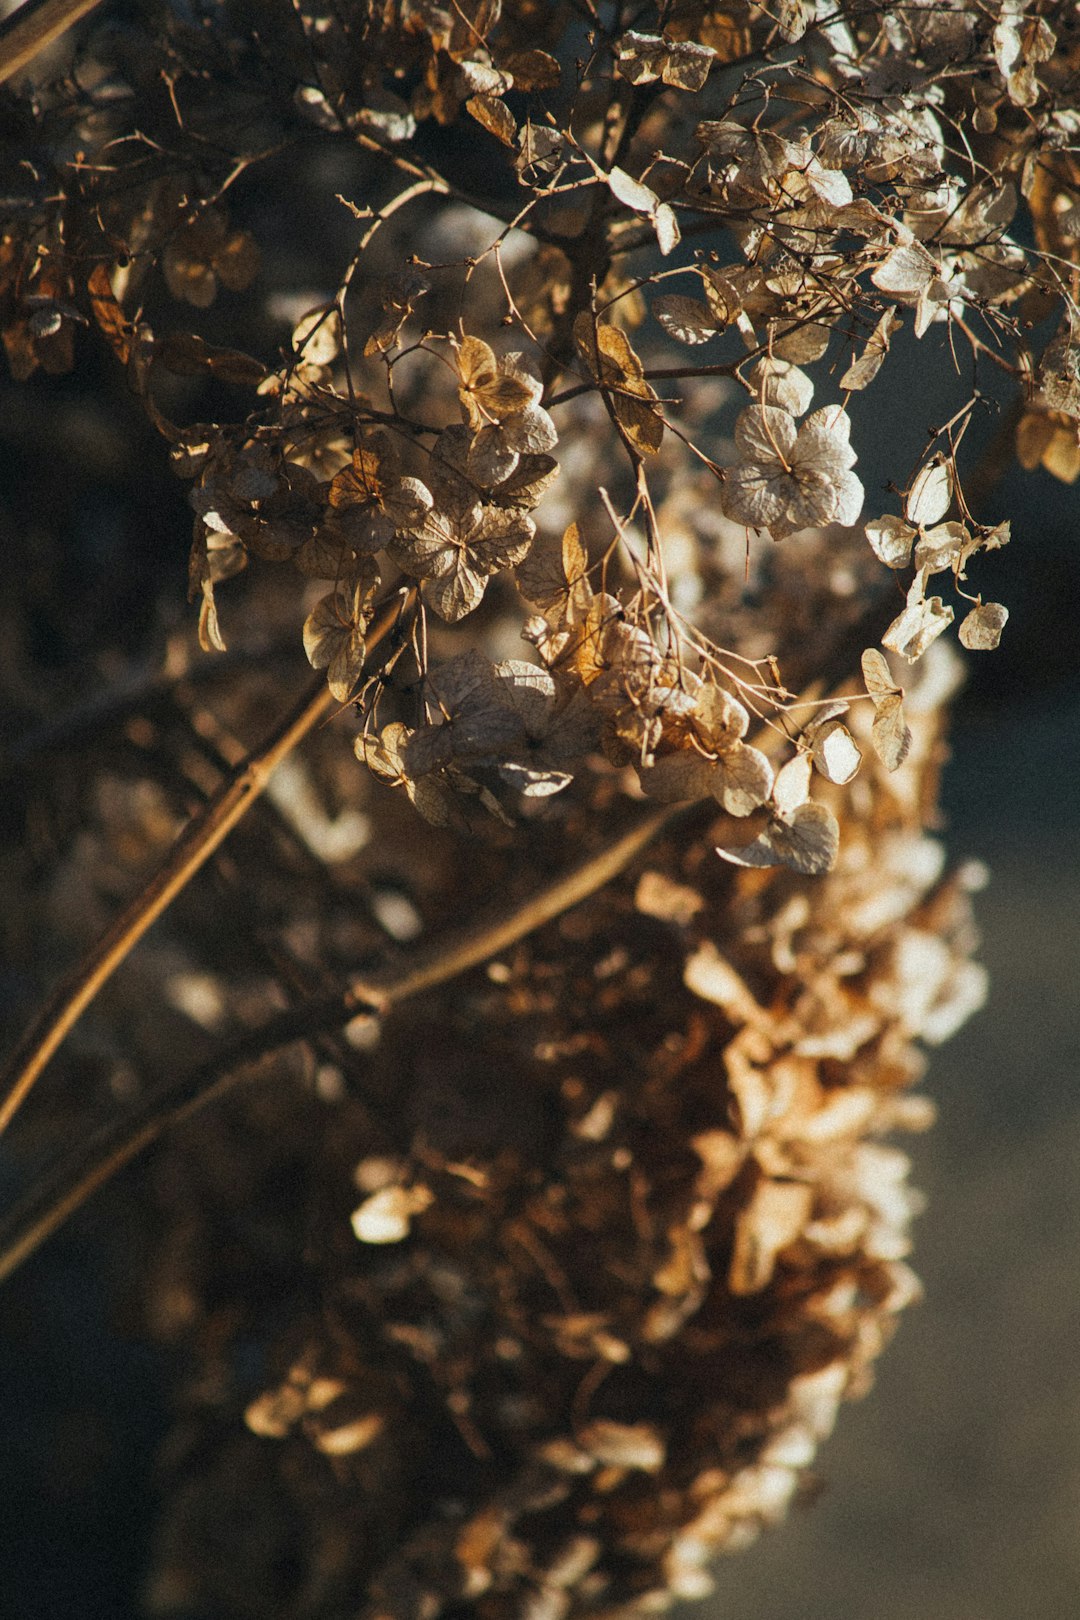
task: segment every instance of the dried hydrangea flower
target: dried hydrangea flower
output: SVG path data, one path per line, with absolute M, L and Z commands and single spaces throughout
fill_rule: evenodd
M 864 495 L 861 483 L 851 470 L 857 458 L 850 445 L 850 420 L 840 407 L 827 407 L 812 413 L 799 428 L 791 414 L 778 406 L 747 406 L 736 424 L 735 439 L 740 461 L 727 471 L 721 497 L 725 516 L 752 527 L 767 529 L 776 541 L 800 529 L 831 523 L 854 524 L 861 513 Z

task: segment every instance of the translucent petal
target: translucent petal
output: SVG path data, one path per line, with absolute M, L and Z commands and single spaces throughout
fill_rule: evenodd
M 958 634 L 962 645 L 969 650 L 992 650 L 998 646 L 1003 629 L 1008 619 L 1008 610 L 1003 604 L 991 602 L 979 605 L 970 612 L 961 623 Z
M 905 503 L 905 515 L 909 522 L 919 527 L 936 524 L 946 513 L 951 503 L 953 494 L 953 473 L 951 463 L 942 459 L 935 459 L 922 468 L 914 480 Z

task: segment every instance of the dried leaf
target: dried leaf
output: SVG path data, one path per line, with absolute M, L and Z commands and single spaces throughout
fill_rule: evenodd
M 992 602 L 980 603 L 962 621 L 958 634 L 962 645 L 969 650 L 992 650 L 998 646 L 1003 629 L 1008 619 L 1008 610 L 1004 605 Z
M 653 316 L 670 336 L 688 345 L 697 345 L 708 341 L 717 335 L 719 329 L 709 306 L 700 300 L 675 294 L 657 296 L 651 301 L 650 309 Z
M 814 730 L 811 747 L 814 765 L 825 778 L 836 785 L 843 785 L 852 780 L 858 771 L 862 757 L 861 751 L 848 730 L 839 720 L 831 719 L 820 725 Z
M 953 468 L 951 462 L 941 457 L 937 457 L 922 468 L 914 480 L 905 502 L 905 516 L 910 523 L 918 527 L 924 527 L 935 524 L 945 515 L 953 499 Z
M 645 380 L 643 366 L 624 333 L 614 326 L 595 322 L 589 311 L 583 311 L 574 321 L 574 339 L 594 379 L 608 391 L 611 407 L 617 421 L 636 449 L 646 455 L 659 451 L 665 426 L 658 412 L 656 395 Z
M 517 126 L 509 109 L 499 97 L 491 95 L 476 95 L 466 101 L 466 109 L 477 122 L 504 145 L 512 149 L 516 147 L 517 135 Z
M 918 572 L 907 595 L 907 606 L 890 625 L 882 638 L 883 645 L 911 662 L 915 662 L 954 619 L 952 605 L 945 605 L 940 597 L 925 598 L 925 572 Z

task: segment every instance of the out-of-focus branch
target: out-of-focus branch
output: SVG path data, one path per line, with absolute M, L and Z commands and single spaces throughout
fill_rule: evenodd
M 5 82 L 22 70 L 45 48 L 100 4 L 100 0 L 29 0 L 0 25 L 0 83 Z
M 677 821 L 702 814 L 702 805 L 651 808 L 605 845 L 530 894 L 414 952 L 410 957 L 359 977 L 336 995 L 303 1000 L 235 1041 L 147 1101 L 137 1112 L 104 1128 L 58 1166 L 0 1225 L 0 1282 L 13 1272 L 103 1185 L 158 1138 L 251 1075 L 261 1062 L 290 1044 L 326 1033 L 362 1013 L 381 1014 L 403 1001 L 446 982 L 483 963 L 589 897 L 622 871 L 654 838 Z M 725 835 L 734 839 L 750 835 L 747 821 L 725 816 Z M 717 807 L 710 801 L 706 812 L 715 821 Z
M 41 1073 L 79 1017 L 150 926 L 174 900 L 252 806 L 266 786 L 275 768 L 335 706 L 324 676 L 319 675 L 265 741 L 243 759 L 206 806 L 187 826 L 157 872 L 51 995 L 12 1054 L 0 1079 L 0 1132 L 6 1129 Z M 367 634 L 369 648 L 381 641 L 399 618 L 402 603 L 397 599 L 388 604 Z
M 141 937 L 183 889 L 243 817 L 265 787 L 274 768 L 327 713 L 333 704 L 324 678 L 320 677 L 267 739 L 243 761 L 206 806 L 185 828 L 162 866 L 50 996 L 10 1058 L 3 1075 L 4 1096 L 0 1102 L 0 1132 L 6 1129 L 43 1070 L 78 1019 Z
M 337 995 L 303 1000 L 237 1040 L 147 1101 L 140 1110 L 105 1128 L 61 1164 L 0 1222 L 0 1282 L 14 1271 L 102 1186 L 163 1134 L 230 1090 L 269 1056 L 287 1046 L 337 1028 L 363 1012 L 378 1015 L 410 997 L 448 981 L 498 954 L 581 902 L 621 872 L 664 830 L 706 814 L 727 823 L 717 835 L 730 844 L 747 843 L 760 830 L 758 818 L 719 817 L 712 800 L 704 804 L 652 808 L 594 853 L 529 895 L 413 952 L 410 957 L 357 977 Z M 877 640 L 883 608 L 877 601 L 855 625 L 829 658 L 822 677 L 801 695 L 806 703 L 845 686 L 858 649 Z M 766 727 L 754 741 L 768 752 L 778 734 Z

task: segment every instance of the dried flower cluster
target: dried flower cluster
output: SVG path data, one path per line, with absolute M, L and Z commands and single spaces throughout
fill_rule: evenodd
M 966 587 L 977 555 L 1007 542 L 1009 525 L 982 526 L 970 510 L 956 453 L 993 372 L 1015 379 L 1019 455 L 1071 479 L 1079 471 L 1076 320 L 1076 18 L 1067 5 L 968 6 L 719 8 L 689 0 L 633 13 L 479 0 L 451 8 L 411 1 L 390 7 L 270 6 L 249 34 L 220 7 L 158 8 L 149 25 L 103 23 L 63 77 L 10 108 L 34 149 L 7 209 L 3 252 L 4 340 L 15 375 L 70 366 L 76 326 L 94 321 L 124 364 L 192 488 L 196 522 L 190 574 L 206 647 L 225 646 L 215 588 L 254 558 L 287 563 L 323 588 L 303 627 L 309 659 L 362 714 L 361 758 L 394 772 L 426 814 L 463 793 L 488 797 L 476 760 L 538 790 L 526 757 L 557 731 L 542 791 L 569 783 L 597 742 L 618 765 L 633 755 L 650 792 L 695 794 L 710 760 L 714 790 L 732 814 L 793 815 L 772 769 L 739 746 L 750 717 L 783 716 L 791 694 L 764 666 L 740 667 L 669 591 L 662 503 L 700 468 L 703 498 L 749 538 L 862 522 L 874 554 L 905 577 L 906 605 L 884 632 L 884 647 L 913 663 L 964 607 L 959 639 L 978 651 L 997 644 L 1008 610 Z M 146 320 L 147 305 L 205 310 L 258 275 L 259 244 L 229 211 L 253 169 L 312 133 L 354 155 L 356 239 L 334 295 L 299 319 L 284 359 L 257 357 Z M 880 511 L 857 476 L 859 429 L 848 408 L 875 383 L 905 325 L 925 345 L 941 329 L 972 379 L 969 394 L 914 467 L 895 469 L 900 511 Z M 514 582 L 548 622 L 532 633 L 545 679 L 499 668 L 471 623 L 464 655 L 444 634 Z M 205 376 L 254 396 L 247 414 L 190 427 L 171 422 L 155 399 L 163 376 Z M 364 634 L 377 603 L 403 591 L 398 663 L 371 680 Z M 704 379 L 722 377 L 743 397 L 730 454 L 717 448 Z M 534 559 L 572 514 L 571 581 Z M 821 817 L 813 854 L 774 838 L 772 856 L 824 864 L 836 830 Z M 467 704 L 460 745 L 443 736 L 447 701 Z M 458 131 L 441 167 L 429 157 L 431 128 Z M 664 365 L 662 335 L 692 356 Z M 589 432 L 588 469 L 574 442 Z M 475 661 L 488 657 L 487 696 Z
M 504 895 L 535 888 L 648 806 L 676 806 L 638 866 L 405 1013 L 376 1001 L 308 1067 L 279 1055 L 274 1095 L 238 1096 L 159 1156 L 141 1302 L 153 1331 L 188 1354 L 150 1610 L 166 1615 L 527 1619 L 654 1611 L 709 1590 L 708 1561 L 782 1516 L 844 1396 L 856 1394 L 915 1284 L 908 1267 L 907 1159 L 882 1137 L 927 1122 L 917 1042 L 942 1040 L 980 1000 L 964 886 L 923 831 L 932 810 L 953 621 L 965 649 L 994 649 L 1009 615 L 968 581 L 1011 528 L 980 521 L 981 471 L 963 460 L 965 433 L 991 400 L 1002 415 L 994 456 L 1080 476 L 1080 23 L 1061 0 L 867 4 L 482 0 L 159 4 L 88 23 L 59 65 L 0 95 L 13 178 L 0 205 L 0 329 L 13 378 L 65 372 L 99 350 L 146 412 L 195 512 L 189 576 L 202 650 L 250 649 L 270 630 L 297 640 L 351 722 L 352 751 L 320 738 L 315 774 L 278 775 L 261 892 L 229 894 L 263 953 L 257 973 L 216 935 L 214 972 L 202 975 L 184 924 L 145 972 L 204 1031 L 325 991 Z M 53 915 L 163 841 L 266 700 L 271 665 L 220 696 L 221 722 L 178 695 L 166 718 L 137 715 L 122 779 L 73 784 L 84 841 L 58 883 Z M 881 495 L 862 481 L 895 358 L 955 370 L 960 403 Z M 323 193 L 337 194 L 330 248 L 281 245 L 281 199 L 324 222 Z
M 189 1366 L 151 1596 L 152 1613 L 248 1615 L 252 1591 L 283 1615 L 357 1614 L 407 1620 L 469 1611 L 488 1617 L 652 1613 L 711 1591 L 710 1562 L 783 1517 L 843 1401 L 866 1392 L 872 1363 L 919 1286 L 907 1263 L 916 1200 L 905 1154 L 882 1138 L 930 1124 L 931 1102 L 908 1091 L 925 1067 L 917 1044 L 944 1040 L 982 1000 L 983 974 L 970 960 L 969 874 L 943 877 L 943 848 L 920 829 L 935 774 L 948 660 L 942 653 L 910 696 L 911 750 L 900 774 L 871 762 L 857 812 L 833 789 L 842 827 L 839 862 L 827 878 L 719 868 L 706 828 L 660 841 L 638 871 L 425 1005 L 424 1014 L 360 1023 L 361 1091 L 326 1091 L 321 1105 L 297 1087 L 204 1121 L 153 1184 L 162 1233 L 147 1290 L 149 1317 Z M 510 849 L 478 855 L 488 882 L 506 883 Z M 259 1377 L 228 1348 L 239 1338 L 260 1345 Z M 224 1233 L 246 1234 L 235 1263 L 220 1257 Z M 284 1544 L 294 1560 L 287 1580 L 278 1570 Z

